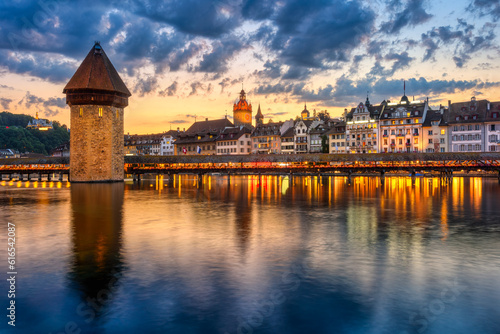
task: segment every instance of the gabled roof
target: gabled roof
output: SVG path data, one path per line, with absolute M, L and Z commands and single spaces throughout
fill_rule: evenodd
M 229 127 L 234 127 L 233 123 L 226 118 L 221 119 L 213 120 L 198 121 L 192 124 L 185 133 L 193 134 L 205 132 L 221 132 L 224 128 Z
M 447 120 L 449 124 L 458 123 L 478 123 L 482 122 L 487 118 L 488 106 L 489 102 L 486 100 L 482 100 L 476 101 L 474 97 L 471 101 L 455 103 L 450 104 L 449 109 Z
M 424 127 L 428 127 L 432 126 L 432 122 L 437 121 L 441 122 L 438 124 L 440 125 L 444 125 L 445 123 L 444 114 L 442 114 L 439 110 L 435 111 L 433 110 L 429 110 L 425 119 L 422 125 Z M 447 113 L 447 110 L 444 112 Z
M 281 127 L 283 124 L 283 122 L 268 122 L 270 123 L 262 124 L 258 124 L 256 128 L 253 131 L 251 135 L 252 137 L 259 136 L 269 136 L 269 135 L 273 136 L 277 135 L 279 136 L 281 132 L 280 131 Z
M 96 42 L 73 76 L 64 88 L 63 93 L 76 90 L 88 90 L 86 89 L 121 93 L 127 96 L 131 96 L 131 94 L 127 88 L 104 51 L 98 42 Z
M 285 138 L 283 137 L 287 138 L 294 137 L 295 133 L 295 129 L 294 127 L 290 127 L 289 129 L 285 131 L 285 133 L 280 137 Z
M 250 134 L 251 130 L 243 126 L 241 127 L 237 127 L 227 128 L 222 131 L 217 139 L 217 141 L 236 140 L 243 136 L 245 134 Z

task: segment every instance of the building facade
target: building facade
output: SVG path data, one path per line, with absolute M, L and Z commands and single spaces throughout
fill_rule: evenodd
M 251 153 L 251 130 L 243 126 L 237 127 L 227 128 L 222 131 L 216 140 L 217 155 L 242 155 Z
M 487 146 L 485 123 L 487 115 L 489 102 L 485 100 L 477 101 L 474 96 L 470 101 L 465 102 L 453 103 L 449 102 L 449 108 L 448 123 L 451 131 L 449 131 L 450 141 L 450 152 L 483 152 Z
M 375 153 L 379 152 L 379 135 L 378 122 L 381 110 L 384 106 L 372 106 L 367 98 L 365 103 L 359 103 L 357 107 L 352 109 L 345 117 L 346 121 L 346 128 L 345 132 L 346 142 L 346 152 L 351 153 Z
M 216 140 L 225 128 L 231 128 L 235 126 L 226 118 L 215 120 L 208 120 L 208 118 L 204 121 L 198 121 L 194 123 L 185 131 L 179 132 L 174 144 L 175 155 L 213 155 L 217 154 L 217 149 Z
M 422 152 L 422 142 L 423 138 L 422 131 L 422 124 L 429 109 L 428 100 L 420 101 L 414 101 L 410 102 L 405 94 L 400 101 L 396 103 L 384 102 L 382 104 L 381 113 L 379 122 L 380 146 L 380 152 L 389 152 L 393 153 L 404 152 Z
M 346 153 L 346 138 L 345 140 L 346 132 L 346 124 L 343 120 L 339 122 L 336 122 L 326 134 L 328 136 L 329 146 L 329 154 L 340 154 Z
M 447 115 L 448 110 L 441 106 L 440 110 L 435 111 L 433 110 L 428 110 L 426 117 L 422 125 L 422 152 L 431 153 L 440 153 L 449 152 L 448 137 L 448 124 L 446 123 Z

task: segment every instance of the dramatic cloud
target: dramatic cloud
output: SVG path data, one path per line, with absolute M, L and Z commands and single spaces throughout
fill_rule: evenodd
M 491 15 L 496 22 L 500 17 L 500 2 L 497 0 L 474 0 L 467 9 L 474 11 L 478 11 L 481 15 L 485 16 L 486 15 Z
M 217 73 L 225 73 L 228 69 L 228 64 L 231 59 L 239 52 L 244 49 L 248 47 L 239 39 L 234 37 L 230 37 L 222 40 L 213 42 L 211 52 L 204 55 L 203 58 L 198 67 L 196 67 L 196 71 L 204 72 Z
M 292 1 L 286 2 L 279 11 L 274 22 L 278 28 L 269 44 L 274 51 L 278 52 L 283 61 L 292 67 L 323 68 L 332 62 L 348 60 L 348 55 L 353 48 L 359 45 L 362 38 L 371 32 L 375 17 L 374 12 L 368 8 L 364 7 L 362 3 L 357 1 L 346 1 L 335 0 L 328 2 L 317 0 L 308 2 L 298 1 Z M 298 76 L 288 74 L 291 79 Z
M 425 1 L 417 0 L 408 0 L 403 10 L 395 14 L 391 20 L 383 23 L 381 27 L 381 31 L 391 34 L 399 33 L 403 27 L 409 26 L 413 27 L 424 23 L 430 19 L 433 15 L 428 14 L 423 7 Z M 389 7 L 395 2 L 393 1 L 389 3 Z M 400 3 L 398 0 L 396 3 Z
M 153 76 L 149 76 L 145 78 L 140 78 L 135 85 L 134 89 L 134 93 L 138 93 L 141 97 L 154 92 L 159 88 L 159 86 L 157 78 Z
M 496 36 L 494 32 L 496 26 L 491 24 L 485 24 L 483 28 L 476 32 L 476 28 L 463 20 L 459 20 L 455 30 L 449 26 L 443 26 L 432 29 L 426 33 L 422 34 L 421 39 L 422 44 L 426 50 L 422 61 L 434 60 L 436 52 L 442 44 L 448 46 L 455 45 L 453 53 L 449 52 L 451 48 L 447 47 L 447 54 L 450 54 L 457 67 L 461 68 L 470 60 L 472 55 L 480 51 L 494 49 L 492 42 Z
M 4 110 L 9 110 L 10 103 L 12 102 L 12 99 L 2 98 L 0 98 L 0 104 Z
M 160 91 L 159 94 L 159 95 L 163 97 L 168 96 L 175 96 L 176 93 L 178 88 L 178 82 L 176 81 L 174 81 L 171 85 L 164 90 Z
M 34 108 L 42 112 L 47 116 L 55 116 L 59 113 L 61 109 L 66 107 L 66 102 L 64 98 L 51 97 L 47 99 L 42 98 L 32 94 L 28 91 L 24 97 L 18 102 L 18 105 L 23 106 L 27 109 Z

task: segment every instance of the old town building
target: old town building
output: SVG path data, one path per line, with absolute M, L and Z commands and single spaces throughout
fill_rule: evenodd
M 292 126 L 286 130 L 281 136 L 281 153 L 284 154 L 293 154 L 294 152 L 294 140 L 295 130 L 294 126 Z
M 492 102 L 487 105 L 487 112 L 485 120 L 486 143 L 485 147 L 486 151 L 491 152 L 500 152 L 500 102 Z
M 409 101 L 406 95 L 403 95 L 400 102 L 392 103 L 388 101 L 381 104 L 379 126 L 380 148 L 380 152 L 422 152 L 422 142 L 423 138 L 422 131 L 422 123 L 426 116 L 429 109 L 428 100 L 420 101 Z
M 285 133 L 289 128 L 293 127 L 294 123 L 293 120 L 288 120 L 284 122 L 269 122 L 265 124 L 258 124 L 251 134 L 252 142 L 252 153 L 263 153 L 274 154 L 281 153 L 281 135 Z
M 439 110 L 428 110 L 426 117 L 422 125 L 422 152 L 433 153 L 441 153 L 448 152 L 448 125 L 446 122 L 448 110 L 441 106 Z
M 346 131 L 346 123 L 343 121 L 338 121 L 333 124 L 329 131 L 324 134 L 328 136 L 329 148 L 329 153 L 332 154 L 342 153 L 346 153 L 346 141 L 345 137 Z
M 224 155 L 251 154 L 251 140 L 250 138 L 251 130 L 244 126 L 238 127 L 229 127 L 224 129 L 220 134 L 216 140 L 217 155 Z
M 217 153 L 216 145 L 216 141 L 218 137 L 226 127 L 234 127 L 232 123 L 226 118 L 215 120 L 208 120 L 208 118 L 204 121 L 198 121 L 192 124 L 188 130 L 180 132 L 174 144 L 175 146 L 175 154 L 178 155 L 197 155 L 195 154 L 209 155 Z
M 309 153 L 321 153 L 323 150 L 323 142 L 325 142 L 325 150 L 327 149 L 328 143 L 328 138 L 323 139 L 323 136 L 331 129 L 324 122 L 320 121 L 314 126 L 315 127 L 311 126 L 309 133 L 310 142 Z M 324 152 L 327 153 L 329 152 Z
M 449 147 L 451 152 L 484 152 L 487 145 L 486 136 L 485 122 L 488 116 L 488 108 L 492 105 L 486 100 L 479 100 L 478 102 L 474 96 L 470 101 L 465 102 L 453 103 L 449 102 L 448 122 L 450 129 L 450 143 Z
M 350 112 L 345 114 L 346 124 L 346 129 L 345 133 L 346 137 L 346 152 L 355 153 L 375 153 L 379 152 L 379 135 L 378 122 L 381 111 L 384 107 L 384 105 L 374 106 L 371 105 L 367 96 L 366 102 L 364 104 L 360 102 L 356 108 L 352 108 Z

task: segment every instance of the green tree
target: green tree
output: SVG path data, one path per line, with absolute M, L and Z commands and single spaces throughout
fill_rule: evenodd
M 324 153 L 329 153 L 328 138 L 329 137 L 325 134 L 321 136 L 321 152 Z

